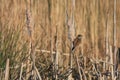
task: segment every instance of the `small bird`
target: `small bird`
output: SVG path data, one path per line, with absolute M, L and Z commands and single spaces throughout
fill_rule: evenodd
M 82 39 L 82 35 L 79 34 L 74 40 L 73 43 L 72 51 L 80 44 Z

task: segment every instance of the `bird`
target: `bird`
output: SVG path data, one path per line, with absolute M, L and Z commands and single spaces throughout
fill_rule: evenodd
M 72 50 L 72 51 L 80 44 L 82 39 L 82 35 L 80 34 L 73 40 L 72 45 L 73 43 Z

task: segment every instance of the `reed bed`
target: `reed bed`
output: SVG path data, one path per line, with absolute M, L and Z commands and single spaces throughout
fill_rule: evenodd
M 120 10 L 120 0 L 25 0 L 0 0 L 0 80 L 120 80 L 120 35 L 120 14 L 119 16 Z M 80 44 L 72 51 L 74 41 L 79 34 L 83 36 Z

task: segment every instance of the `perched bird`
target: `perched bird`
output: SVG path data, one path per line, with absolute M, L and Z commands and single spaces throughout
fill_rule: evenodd
M 73 42 L 72 51 L 80 44 L 82 39 L 82 35 L 79 34 L 74 40 Z

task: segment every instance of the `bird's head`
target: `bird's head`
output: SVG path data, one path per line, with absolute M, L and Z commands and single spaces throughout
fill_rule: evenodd
M 80 33 L 78 36 L 78 39 L 81 39 L 82 37 L 82 35 Z

